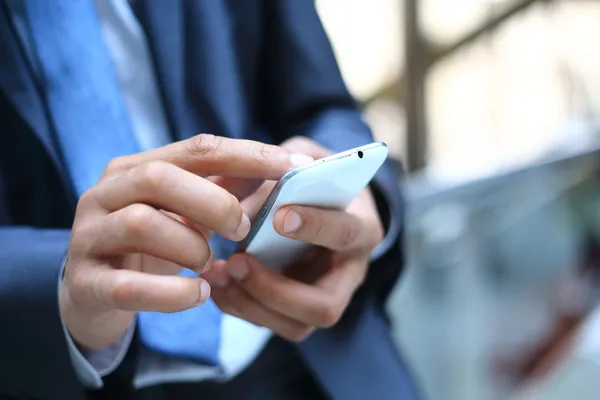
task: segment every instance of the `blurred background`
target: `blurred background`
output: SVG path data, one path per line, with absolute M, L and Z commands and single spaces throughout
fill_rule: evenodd
M 395 340 L 412 366 L 427 399 L 596 399 L 600 397 L 600 181 L 600 0 L 317 0 L 317 4 L 350 90 L 364 106 L 364 114 L 378 139 L 387 141 L 393 157 L 404 170 L 403 188 L 409 201 L 406 222 L 406 270 L 387 306 L 393 318 Z

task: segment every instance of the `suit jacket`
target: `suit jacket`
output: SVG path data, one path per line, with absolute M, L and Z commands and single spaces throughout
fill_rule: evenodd
M 299 0 L 150 0 L 135 2 L 134 9 L 147 36 L 169 125 L 176 141 L 200 132 L 209 132 L 236 138 L 248 138 L 270 143 L 279 143 L 293 135 L 305 135 L 337 152 L 370 142 L 372 138 L 344 85 L 331 49 L 312 2 Z M 58 271 L 68 245 L 69 233 L 77 200 L 53 135 L 53 127 L 42 95 L 43 90 L 33 73 L 11 21 L 6 5 L 0 2 L 0 180 L 0 394 L 21 398 L 79 399 L 87 397 L 74 372 L 67 349 L 58 309 L 57 295 Z M 401 247 L 397 244 L 372 266 L 366 282 L 356 295 L 342 321 L 334 328 L 319 332 L 298 346 L 301 356 L 323 387 L 334 399 L 372 398 L 400 399 L 413 390 L 409 375 L 391 342 L 381 305 L 401 271 Z M 391 164 L 384 166 L 375 179 L 375 193 L 383 220 L 403 214 L 401 198 L 397 185 L 398 177 Z

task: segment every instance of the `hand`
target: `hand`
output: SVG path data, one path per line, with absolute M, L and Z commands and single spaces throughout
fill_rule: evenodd
M 228 192 L 226 185 L 236 186 L 236 179 L 244 178 L 277 179 L 295 165 L 306 161 L 306 157 L 294 155 L 279 147 L 243 140 L 234 140 L 204 134 L 154 150 L 116 159 L 110 162 L 98 183 L 81 197 L 77 207 L 59 299 L 61 315 L 71 335 L 79 345 L 89 349 L 103 348 L 117 341 L 129 327 L 137 311 L 175 312 L 200 305 L 209 297 L 210 287 L 204 279 L 176 276 L 182 266 L 201 273 L 210 264 L 211 252 L 207 240 L 212 230 L 232 240 L 242 240 L 251 228 L 249 218 L 242 210 L 236 197 Z M 228 181 L 221 187 L 207 178 L 213 175 L 227 176 Z
M 304 340 L 315 328 L 325 328 L 333 325 L 339 320 L 356 290 L 364 280 L 372 251 L 383 238 L 383 230 L 370 189 L 366 189 L 343 211 L 297 206 L 286 206 L 277 211 L 274 218 L 274 228 L 281 235 L 314 244 L 315 248 L 281 275 L 260 264 L 257 260 L 246 254 L 236 254 L 227 261 L 217 260 L 212 269 L 204 276 L 213 286 L 212 298 L 223 311 L 257 325 L 267 327 L 283 338 L 294 341 Z M 295 138 L 281 146 L 319 159 L 330 153 L 306 138 Z M 250 214 L 257 212 L 273 184 L 268 182 L 254 194 L 242 202 L 242 207 Z

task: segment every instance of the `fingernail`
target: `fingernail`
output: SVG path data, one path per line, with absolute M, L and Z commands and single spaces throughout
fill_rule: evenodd
M 211 292 L 211 288 L 207 281 L 202 279 L 200 282 L 200 296 L 197 302 L 198 306 L 199 305 L 205 302 L 209 297 Z
M 211 253 L 208 260 L 196 270 L 199 273 L 205 273 L 210 270 L 212 266 L 214 263 L 214 254 L 211 250 Z
M 291 163 L 293 167 L 298 167 L 311 162 L 315 160 L 311 157 L 307 155 L 303 154 L 291 154 L 289 158 Z
M 299 229 L 302 223 L 301 217 L 297 212 L 293 211 L 288 211 L 284 218 L 283 225 L 283 233 L 287 234 L 295 232 Z
M 243 280 L 247 276 L 249 272 L 249 268 L 247 263 L 244 260 L 238 259 L 230 263 L 230 265 L 227 268 L 229 275 L 233 278 L 237 280 Z
M 240 239 L 242 239 L 246 237 L 250 230 L 251 224 L 250 220 L 248 216 L 245 212 L 243 212 L 242 219 L 242 220 L 239 226 L 236 231 L 236 236 Z

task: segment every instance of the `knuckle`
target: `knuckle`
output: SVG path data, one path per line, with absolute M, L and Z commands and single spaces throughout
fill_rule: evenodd
M 128 207 L 125 211 L 122 221 L 126 234 L 127 233 L 131 235 L 137 235 L 142 234 L 152 229 L 152 227 L 154 220 L 154 209 L 149 206 L 141 204 L 135 204 Z
M 128 167 L 127 156 L 122 156 L 113 159 L 108 163 L 104 171 L 103 176 L 111 175 L 112 174 L 126 170 Z
M 324 223 L 323 218 L 308 209 L 307 209 L 302 216 L 303 221 L 307 226 L 311 226 L 310 230 L 315 237 L 321 237 L 323 234 Z
M 102 205 L 98 198 L 101 196 L 101 190 L 98 186 L 94 186 L 83 193 L 80 197 L 77 203 L 76 208 L 76 216 L 84 215 L 97 210 L 102 209 Z
M 185 142 L 184 146 L 185 150 L 190 156 L 195 157 L 205 157 L 218 152 L 223 141 L 223 137 L 211 134 L 203 133 L 198 135 Z
M 216 218 L 220 221 L 227 221 L 227 225 L 234 229 L 239 225 L 242 213 L 241 207 L 239 202 L 237 198 L 228 192 L 223 189 L 223 194 L 218 201 L 214 202 L 212 211 Z
M 244 306 L 236 302 L 236 303 L 229 301 L 221 307 L 222 311 L 225 313 L 239 318 L 243 318 L 245 315 L 244 310 Z
M 137 301 L 139 296 L 132 281 L 126 277 L 120 277 L 116 279 L 112 290 L 112 302 L 117 305 L 127 304 Z
M 255 159 L 260 163 L 265 164 L 269 164 L 274 160 L 278 158 L 278 153 L 273 145 L 262 143 L 256 143 L 254 150 Z
M 93 244 L 97 236 L 93 221 L 82 220 L 82 221 L 77 220 L 72 227 L 69 245 L 69 252 L 78 255 L 85 254 Z
M 79 209 L 84 207 L 88 204 L 95 202 L 94 197 L 95 199 L 95 195 L 93 189 L 93 188 L 87 190 L 80 196 L 77 207 Z
M 302 326 L 294 329 L 287 333 L 280 335 L 285 339 L 292 342 L 297 343 L 301 342 L 305 340 L 309 337 L 312 332 L 312 327 L 308 326 Z
M 225 295 L 224 299 L 226 299 L 221 306 L 221 310 L 226 313 L 240 318 L 246 316 L 251 302 L 243 301 L 239 293 L 235 293 L 237 289 L 230 286 L 225 289 Z
M 343 223 L 340 228 L 340 232 L 338 238 L 338 243 L 337 243 L 340 248 L 345 249 L 351 247 L 354 243 L 356 239 L 357 235 L 357 230 L 352 224 L 348 223 Z
M 315 314 L 316 318 L 317 325 L 321 327 L 326 328 L 330 327 L 334 325 L 338 322 L 342 315 L 342 308 L 337 306 L 333 304 L 325 304 L 319 308 Z
M 97 201 L 93 192 L 93 188 L 84 192 L 79 199 L 76 206 L 74 224 L 80 220 L 89 218 L 90 212 L 97 207 Z
M 368 250 L 372 250 L 376 248 L 383 240 L 385 235 L 382 227 L 381 224 L 377 224 L 370 229 L 368 230 L 373 233 L 369 235 L 368 236 L 369 239 L 367 243 L 368 249 Z
M 235 196 L 225 190 L 221 200 L 217 204 L 217 212 L 222 216 L 239 216 L 241 213 L 241 209 L 240 204 L 238 200 Z
M 84 273 L 77 271 L 70 270 L 65 280 L 69 291 L 69 295 L 71 296 L 74 301 L 76 301 L 85 297 L 85 295 L 89 293 L 89 281 L 86 277 Z
M 160 161 L 153 161 L 140 166 L 135 170 L 137 183 L 141 187 L 151 191 L 162 187 L 168 172 L 168 164 Z
M 242 317 L 247 317 L 249 314 L 249 310 L 251 306 L 245 302 L 235 302 L 232 306 L 233 310 L 237 313 L 236 314 Z

